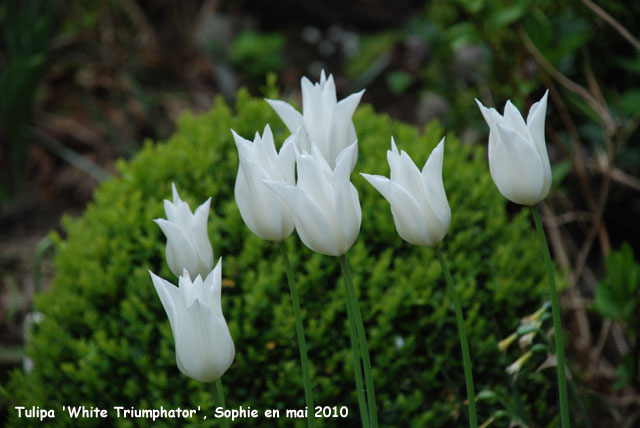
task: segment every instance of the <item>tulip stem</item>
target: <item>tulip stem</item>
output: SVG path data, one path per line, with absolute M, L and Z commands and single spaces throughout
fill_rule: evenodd
M 469 348 L 466 331 L 465 321 L 463 316 L 461 304 L 459 296 L 456 290 L 444 256 L 437 245 L 435 250 L 445 276 L 446 281 L 451 295 L 454 302 L 458 331 L 462 350 L 463 362 L 467 393 L 469 426 L 472 428 L 477 428 L 477 419 L 475 397 L 474 387 L 472 373 L 472 368 Z
M 551 297 L 553 321 L 554 325 L 554 333 L 556 350 L 558 385 L 560 400 L 561 422 L 562 428 L 570 428 L 569 410 L 566 379 L 565 372 L 564 341 L 559 302 L 548 244 L 546 238 L 542 224 L 538 208 L 531 206 L 531 210 L 536 227 L 541 247 L 542 254 L 546 268 Z
M 309 362 L 307 352 L 307 346 L 304 332 L 300 307 L 298 291 L 293 279 L 293 270 L 291 265 L 289 259 L 285 243 L 282 241 L 279 246 L 284 263 L 291 296 L 294 315 L 301 362 L 304 387 L 304 391 L 307 410 L 307 416 L 309 428 L 315 427 L 315 411 L 313 400 L 313 394 L 310 373 Z
M 346 292 L 347 306 L 349 318 L 349 323 L 356 326 L 356 331 L 359 342 L 360 352 L 364 368 L 365 381 L 367 390 L 370 428 L 377 428 L 378 426 L 374 384 L 368 347 L 364 326 L 349 266 L 346 255 L 342 255 L 340 258 Z
M 222 383 L 221 378 L 219 378 L 215 381 L 216 393 L 216 400 L 219 406 L 226 410 L 226 407 L 224 391 Z M 224 428 L 229 428 L 230 426 L 229 422 L 227 418 L 223 417 L 221 424 Z
M 355 316 L 351 301 L 345 294 L 346 305 L 348 317 L 348 324 L 351 348 L 352 352 L 353 365 L 358 403 L 362 427 L 366 428 L 370 427 L 369 422 L 369 418 L 362 371 L 361 360 L 361 356 L 359 348 L 357 331 L 354 320 Z

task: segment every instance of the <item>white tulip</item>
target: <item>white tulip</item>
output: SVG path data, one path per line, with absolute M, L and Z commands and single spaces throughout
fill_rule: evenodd
M 268 124 L 264 130 L 262 137 L 256 132 L 253 143 L 232 131 L 238 149 L 239 159 L 239 167 L 235 187 L 235 198 L 242 217 L 245 223 L 253 233 L 266 240 L 279 242 L 287 238 L 292 232 L 294 228 L 294 221 L 288 207 L 272 192 L 264 185 L 263 180 L 272 180 L 295 184 L 295 136 L 291 136 L 286 140 L 278 154 L 275 148 L 273 135 Z
M 221 377 L 232 364 L 235 354 L 235 347 L 222 311 L 221 302 L 221 259 L 205 280 L 199 275 L 192 281 L 186 269 L 179 279 L 179 286 L 177 287 L 149 271 L 154 285 L 169 319 L 175 343 L 177 365 L 181 372 L 190 377 L 203 382 L 212 382 Z
M 443 239 L 447 232 L 450 224 L 451 212 L 443 185 L 442 174 L 444 137 L 432 152 L 421 172 L 407 153 L 403 151 L 399 154 L 395 141 L 391 138 L 391 150 L 387 150 L 387 158 L 390 168 L 390 179 L 379 175 L 361 174 L 369 183 L 375 187 L 390 204 L 394 221 L 398 234 L 405 240 L 411 244 L 425 246 L 435 246 Z
M 335 167 L 339 154 L 357 140 L 356 132 L 352 121 L 352 117 L 365 90 L 353 94 L 337 102 L 335 82 L 331 73 L 327 79 L 323 69 L 319 83 L 313 84 L 305 76 L 301 79 L 303 114 L 300 113 L 288 103 L 278 100 L 266 100 L 277 113 L 292 134 L 300 131 L 299 149 L 308 153 L 311 153 L 311 142 L 315 143 L 331 168 Z M 350 169 L 355 167 L 357 156 L 357 151 Z
M 213 253 L 207 232 L 207 224 L 211 198 L 198 207 L 196 211 L 192 213 L 187 203 L 181 200 L 174 184 L 172 184 L 173 202 L 165 200 L 164 206 L 167 219 L 154 219 L 162 230 L 167 239 L 166 254 L 167 264 L 174 275 L 179 276 L 185 268 L 193 277 L 199 274 L 204 277 L 211 271 L 213 264 Z
M 490 129 L 488 155 L 491 175 L 494 182 L 503 196 L 515 203 L 526 205 L 535 205 L 547 196 L 551 187 L 551 169 L 546 147 L 544 132 L 548 90 L 540 100 L 531 106 L 526 123 L 518 110 L 511 102 L 507 101 L 503 117 L 494 109 L 485 108 L 477 99 L 476 101 Z
M 297 155 L 298 179 L 296 187 L 284 182 L 264 181 L 289 207 L 293 215 L 296 229 L 303 243 L 311 249 L 324 255 L 341 256 L 352 246 L 359 233 L 362 215 L 357 191 L 350 181 L 351 166 L 357 156 L 357 141 L 350 145 L 337 157 L 335 170 L 333 170 L 319 152 L 318 148 L 312 143 L 312 155 L 304 153 Z

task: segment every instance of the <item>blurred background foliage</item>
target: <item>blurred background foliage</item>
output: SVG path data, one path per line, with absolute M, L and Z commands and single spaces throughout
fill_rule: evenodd
M 508 98 L 524 111 L 548 89 L 550 93 L 546 132 L 555 188 L 541 209 L 556 262 L 569 283 L 563 301 L 571 367 L 582 392 L 602 400 L 594 426 L 632 426 L 640 421 L 638 303 L 632 298 L 638 287 L 634 255 L 640 254 L 640 197 L 640 145 L 638 141 L 640 118 L 640 44 L 636 30 L 640 14 L 640 3 L 615 0 L 497 0 L 397 0 L 391 3 L 365 0 L 295 2 L 275 0 L 261 2 L 96 0 L 6 0 L 0 4 L 0 241 L 0 361 L 8 367 L 19 361 L 24 340 L 23 321 L 30 310 L 36 282 L 47 289 L 53 270 L 43 238 L 51 228 L 60 230 L 60 214 L 80 214 L 98 182 L 116 173 L 114 161 L 135 155 L 146 139 L 164 140 L 174 132 L 177 120 L 185 111 L 208 112 L 217 94 L 234 103 L 238 89 L 246 86 L 253 95 L 273 97 L 276 85 L 285 99 L 299 100 L 299 78 L 305 74 L 315 81 L 323 68 L 334 74 L 340 97 L 366 87 L 364 100 L 378 111 L 421 127 L 435 119 L 467 144 L 485 146 L 488 131 L 473 98 L 500 110 Z M 518 207 L 507 205 L 510 213 L 518 213 Z

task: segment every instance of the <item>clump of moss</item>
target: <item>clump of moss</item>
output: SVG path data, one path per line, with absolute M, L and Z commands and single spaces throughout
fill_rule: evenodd
M 170 197 L 171 182 L 175 182 L 184 198 L 193 207 L 211 195 L 212 207 L 208 229 L 216 258 L 223 255 L 223 307 L 237 350 L 235 362 L 223 378 L 229 408 L 283 409 L 304 408 L 294 323 L 283 266 L 274 245 L 258 239 L 243 224 L 232 193 L 238 162 L 230 128 L 247 137 L 271 123 L 277 141 L 282 142 L 287 134 L 283 125 L 265 102 L 240 93 L 234 110 L 219 99 L 211 112 L 197 117 L 186 114 L 180 119 L 177 132 L 167 142 L 148 142 L 131 161 L 118 163 L 119 177 L 105 182 L 95 191 L 95 199 L 80 219 L 65 219 L 66 238 L 56 237 L 56 275 L 50 291 L 37 297 L 36 305 L 45 318 L 33 333 L 28 352 L 36 367 L 28 374 L 16 370 L 2 393 L 9 407 L 8 427 L 39 425 L 39 420 L 19 419 L 12 406 L 36 406 L 56 409 L 57 417 L 49 426 L 148 426 L 148 419 L 70 419 L 62 414 L 62 405 L 84 405 L 110 409 L 114 406 L 202 408 L 194 420 L 164 419 L 163 426 L 214 426 L 213 409 L 212 386 L 185 378 L 177 369 L 169 323 L 148 274 L 149 269 L 166 278 L 174 279 L 164 260 L 164 237 L 152 219 L 163 216 L 162 199 Z M 445 427 L 464 424 L 464 378 L 454 315 L 439 264 L 432 250 L 408 245 L 397 236 L 387 202 L 356 173 L 352 177 L 363 206 L 362 232 L 349 254 L 369 339 L 382 426 Z M 484 147 L 463 145 L 452 135 L 446 136 L 443 179 L 452 210 L 451 228 L 442 245 L 464 304 L 477 391 L 487 388 L 503 390 L 509 383 L 503 368 L 515 357 L 500 355 L 496 343 L 517 326 L 518 317 L 534 311 L 544 296 L 544 274 L 535 238 L 525 211 L 510 218 L 487 170 Z M 338 261 L 308 251 L 295 235 L 287 240 L 300 292 L 317 404 L 349 407 L 349 416 L 339 426 L 359 426 L 346 324 L 346 317 Z M 361 106 L 354 117 L 360 153 L 356 171 L 389 174 L 385 155 L 391 135 L 421 166 L 444 133 L 435 122 L 422 131 L 375 113 L 370 106 Z M 532 375 L 530 391 L 521 389 L 525 404 L 536 417 L 553 414 L 554 388 L 538 374 Z M 304 426 L 306 422 L 283 418 L 236 421 L 236 426 Z M 496 408 L 479 404 L 480 421 Z

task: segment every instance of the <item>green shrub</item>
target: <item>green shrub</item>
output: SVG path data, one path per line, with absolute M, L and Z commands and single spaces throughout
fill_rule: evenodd
M 250 79 L 252 83 L 263 82 L 268 72 L 278 72 L 284 67 L 284 60 L 282 52 L 284 48 L 286 40 L 283 34 L 279 33 L 260 33 L 253 31 L 245 31 L 237 36 L 231 45 L 230 58 L 233 65 Z
M 271 122 L 277 142 L 287 137 L 284 126 L 266 103 L 240 92 L 234 112 L 219 99 L 214 110 L 197 118 L 187 114 L 180 119 L 177 132 L 167 143 L 147 143 L 133 160 L 119 163 L 120 177 L 102 183 L 82 218 L 65 220 L 66 239 L 55 236 L 57 272 L 50 291 L 37 297 L 36 306 L 46 317 L 34 331 L 28 350 L 36 368 L 28 374 L 15 370 L 3 393 L 9 412 L 8 427 L 39 426 L 39 420 L 18 419 L 13 406 L 54 408 L 57 416 L 48 426 L 149 426 L 145 419 L 70 419 L 62 414 L 62 405 L 84 405 L 110 409 L 117 405 L 141 408 L 201 408 L 200 417 L 189 422 L 197 426 L 215 426 L 211 417 L 213 407 L 212 386 L 188 379 L 177 370 L 170 326 L 147 270 L 175 281 L 164 260 L 165 237 L 151 219 L 164 216 L 162 200 L 170 197 L 172 181 L 192 208 L 211 195 L 212 207 L 208 229 L 216 258 L 223 256 L 223 308 L 238 350 L 234 364 L 223 378 L 229 408 L 304 408 L 304 403 L 293 317 L 283 266 L 274 245 L 256 238 L 243 224 L 232 194 L 238 163 L 230 128 L 247 137 Z M 369 337 L 382 427 L 447 427 L 467 424 L 461 405 L 466 393 L 454 313 L 434 251 L 409 245 L 397 236 L 387 202 L 357 174 L 352 176 L 363 206 L 362 232 L 349 254 Z M 504 369 L 515 355 L 500 355 L 496 343 L 518 326 L 518 317 L 535 311 L 546 294 L 539 248 L 525 210 L 510 218 L 489 174 L 483 146 L 463 145 L 451 134 L 445 142 L 444 182 L 453 213 L 450 231 L 442 245 L 461 295 L 468 324 L 477 392 L 485 388 L 506 391 L 509 382 Z M 350 357 L 343 292 L 337 260 L 310 252 L 293 236 L 287 241 L 299 284 L 317 405 L 349 406 L 348 421 L 330 421 L 323 426 L 357 426 L 359 422 Z M 387 175 L 386 153 L 391 135 L 422 166 L 443 132 L 435 122 L 423 131 L 374 113 L 370 106 L 361 106 L 354 118 L 361 148 L 356 170 Z M 520 379 L 520 395 L 539 426 L 552 422 L 556 390 L 552 373 Z M 305 426 L 305 421 L 272 420 L 237 420 L 234 426 Z M 497 408 L 480 402 L 480 421 Z M 185 420 L 165 419 L 162 426 L 184 426 Z

